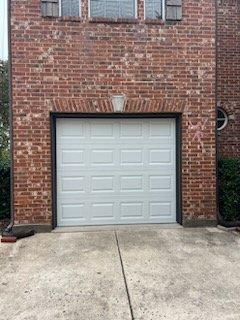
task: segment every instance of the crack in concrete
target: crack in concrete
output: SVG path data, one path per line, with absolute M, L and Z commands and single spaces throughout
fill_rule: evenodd
M 120 248 L 117 234 L 116 229 L 114 232 L 115 234 L 116 242 L 118 250 L 120 262 L 123 276 L 125 287 L 126 292 L 129 305 L 130 312 L 131 316 L 131 320 L 134 320 L 133 308 L 132 307 L 130 295 L 127 282 L 125 273 L 124 268 L 121 252 Z

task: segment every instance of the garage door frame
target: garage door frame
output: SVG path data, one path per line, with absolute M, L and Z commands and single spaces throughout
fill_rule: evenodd
M 176 123 L 176 215 L 177 223 L 182 224 L 182 185 L 181 180 L 182 156 L 181 147 L 182 143 L 181 130 L 181 113 L 115 113 L 76 113 L 61 113 L 52 112 L 50 115 L 51 139 L 51 169 L 52 173 L 51 175 L 52 197 L 52 227 L 53 229 L 57 227 L 57 166 L 56 168 L 57 161 L 56 152 L 57 154 L 56 145 L 56 125 L 57 119 L 70 118 L 88 118 L 86 119 L 95 118 L 111 119 L 122 118 L 128 119 L 133 118 L 174 118 Z

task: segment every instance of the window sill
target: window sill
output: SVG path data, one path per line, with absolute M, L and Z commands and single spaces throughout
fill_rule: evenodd
M 164 25 L 164 21 L 161 19 L 146 19 L 144 20 L 145 24 L 147 24 L 160 25 Z
M 68 21 L 77 22 L 81 22 L 84 20 L 80 17 L 68 16 L 55 16 L 57 17 L 51 16 L 43 16 L 43 18 L 47 19 L 51 19 L 51 20 L 53 19 L 57 21 Z
M 70 21 L 81 22 L 84 20 L 80 17 L 76 16 L 60 16 L 59 18 L 58 16 L 58 21 Z
M 130 24 L 136 24 L 140 21 L 138 19 L 134 18 L 113 18 L 95 17 L 91 17 L 90 19 L 89 17 L 89 22 L 92 23 L 99 23 L 116 24 L 123 24 L 121 23 Z

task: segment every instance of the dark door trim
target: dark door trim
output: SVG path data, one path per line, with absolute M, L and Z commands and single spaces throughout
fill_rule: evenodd
M 182 168 L 182 136 L 181 132 L 182 114 L 180 113 L 98 113 L 59 113 L 51 112 L 50 115 L 51 137 L 51 151 L 52 187 L 52 227 L 53 229 L 57 227 L 57 176 L 56 163 L 57 159 L 56 154 L 56 125 L 57 119 L 62 118 L 108 118 L 112 119 L 117 118 L 174 118 L 176 121 L 176 218 L 178 223 L 182 225 L 182 174 L 181 176 Z

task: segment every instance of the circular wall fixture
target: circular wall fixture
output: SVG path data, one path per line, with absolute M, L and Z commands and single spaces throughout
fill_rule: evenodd
M 228 116 L 226 112 L 221 108 L 218 108 L 217 113 L 217 130 L 220 131 L 225 128 L 228 122 Z

